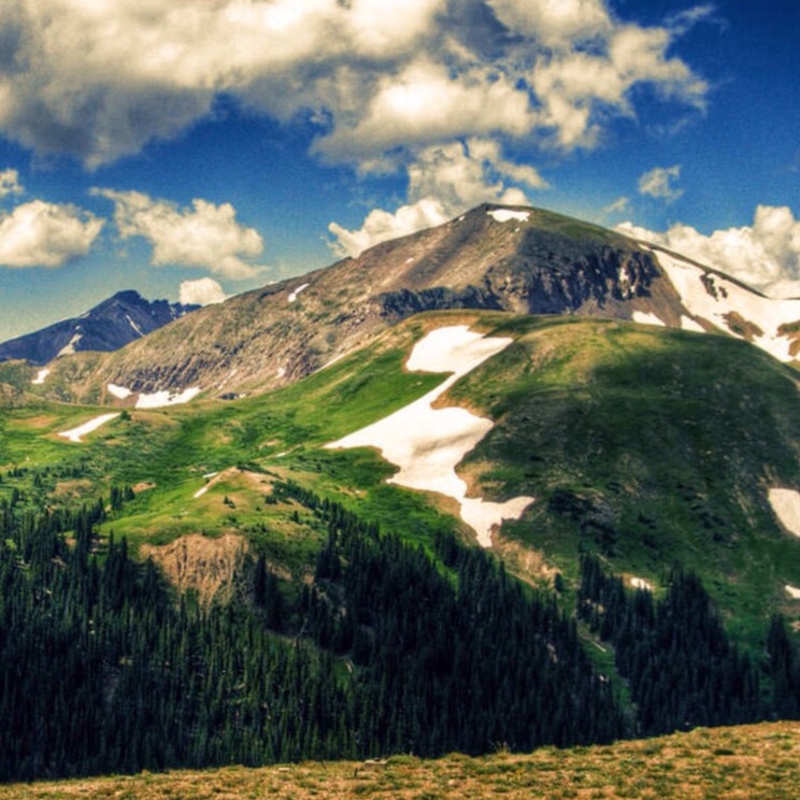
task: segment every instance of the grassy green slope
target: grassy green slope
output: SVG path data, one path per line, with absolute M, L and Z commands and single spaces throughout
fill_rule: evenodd
M 479 321 L 483 329 L 513 337 L 516 343 L 462 380 L 449 392 L 449 399 L 495 419 L 498 424 L 462 464 L 462 472 L 490 498 L 529 494 L 538 499 L 519 522 L 507 523 L 497 544 L 542 554 L 543 562 L 574 581 L 580 548 L 601 554 L 615 571 L 646 578 L 657 586 L 674 561 L 697 571 L 740 635 L 754 638 L 771 610 L 800 615 L 782 588 L 789 582 L 800 587 L 800 541 L 780 529 L 766 498 L 768 487 L 799 487 L 800 418 L 793 374 L 747 344 L 721 337 L 594 320 L 453 312 L 419 316 L 384 334 L 370 346 L 283 390 L 231 402 L 211 401 L 153 411 L 132 411 L 111 421 L 77 445 L 55 435 L 108 409 L 43 404 L 3 411 L 0 420 L 0 498 L 17 487 L 37 497 L 77 503 L 107 492 L 111 484 L 135 486 L 137 496 L 104 525 L 134 543 L 165 543 L 182 534 L 238 532 L 255 541 L 294 572 L 312 560 L 317 536 L 289 519 L 289 510 L 264 502 L 273 477 L 291 478 L 424 545 L 436 529 L 458 527 L 446 504 L 384 483 L 393 470 L 374 451 L 324 451 L 322 445 L 398 409 L 439 383 L 443 377 L 403 372 L 402 364 L 414 341 L 433 326 Z M 25 473 L 11 477 L 8 469 L 23 466 Z
M 792 373 L 753 348 L 727 338 L 608 322 L 512 320 L 497 327 L 519 337 L 512 348 L 453 387 L 451 398 L 477 407 L 500 422 L 467 458 L 462 468 L 485 484 L 500 484 L 505 492 L 532 494 L 539 500 L 521 522 L 506 525 L 505 534 L 543 552 L 571 577 L 581 548 L 602 554 L 616 571 L 643 577 L 656 584 L 674 561 L 696 571 L 735 624 L 745 628 L 787 602 L 784 584 L 800 582 L 800 541 L 780 529 L 766 498 L 769 487 L 797 487 L 800 432 L 796 387 Z

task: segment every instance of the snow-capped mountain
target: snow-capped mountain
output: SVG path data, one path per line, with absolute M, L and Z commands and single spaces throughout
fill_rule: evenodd
M 0 360 L 22 359 L 36 365 L 43 365 L 58 356 L 87 350 L 100 351 L 113 351 L 182 316 L 196 307 L 161 300 L 149 301 L 143 298 L 136 291 L 128 290 L 119 292 L 78 317 L 63 320 L 39 330 L 0 344 Z

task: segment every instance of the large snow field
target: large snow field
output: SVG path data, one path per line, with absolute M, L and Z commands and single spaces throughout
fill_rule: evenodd
M 707 320 L 722 330 L 731 332 L 725 317 L 732 313 L 737 313 L 747 322 L 754 324 L 762 331 L 762 335 L 754 337 L 753 343 L 782 362 L 790 362 L 796 357 L 790 353 L 791 339 L 777 332 L 781 325 L 794 323 L 800 321 L 800 299 L 774 299 L 763 296 L 717 274 L 708 271 L 658 250 L 652 250 L 654 254 L 681 297 L 685 307 L 694 316 Z M 704 284 L 704 279 L 713 290 L 713 294 Z
M 429 393 L 394 413 L 339 440 L 328 444 L 329 448 L 374 447 L 380 450 L 384 458 L 400 469 L 388 482 L 409 488 L 435 492 L 454 498 L 459 504 L 461 518 L 475 530 L 482 546 L 491 547 L 491 530 L 504 519 L 517 518 L 534 499 L 530 497 L 518 497 L 503 503 L 491 503 L 479 498 L 467 497 L 467 484 L 456 474 L 456 467 L 467 453 L 473 449 L 493 426 L 492 420 L 479 417 L 462 408 L 433 408 L 436 401 L 460 378 L 509 345 L 512 340 L 508 338 L 488 338 L 461 325 L 434 330 L 416 344 L 406 364 L 410 371 L 452 372 L 451 376 Z
M 83 436 L 92 432 L 100 427 L 107 422 L 116 417 L 119 416 L 119 412 L 115 412 L 101 415 L 92 419 L 80 426 L 67 431 L 59 432 L 58 436 L 65 438 L 73 442 L 80 443 Z

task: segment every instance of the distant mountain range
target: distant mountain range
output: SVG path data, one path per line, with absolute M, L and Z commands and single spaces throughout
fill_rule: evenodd
M 21 359 L 36 365 L 43 365 L 60 355 L 66 355 L 81 351 L 114 351 L 197 308 L 163 300 L 147 301 L 136 291 L 128 290 L 119 292 L 78 317 L 63 320 L 37 331 L 0 343 L 0 360 Z
M 295 381 L 370 341 L 377 333 L 419 312 L 450 309 L 484 309 L 526 314 L 550 314 L 613 318 L 695 331 L 720 332 L 753 342 L 783 362 L 794 361 L 800 348 L 800 300 L 772 300 L 718 272 L 683 257 L 597 226 L 543 210 L 485 204 L 440 226 L 377 245 L 354 259 L 348 258 L 320 270 L 235 296 L 220 304 L 201 309 L 143 337 L 145 324 L 114 301 L 94 340 L 84 320 L 61 324 L 57 340 L 52 331 L 38 348 L 2 352 L 41 364 L 66 349 L 111 349 L 112 343 L 138 339 L 104 358 L 69 357 L 51 366 L 54 374 L 40 391 L 63 400 L 102 399 L 115 403 L 139 393 L 200 391 L 213 395 L 261 392 Z M 186 310 L 163 304 L 160 320 L 180 316 Z M 100 334 L 106 326 L 122 335 Z

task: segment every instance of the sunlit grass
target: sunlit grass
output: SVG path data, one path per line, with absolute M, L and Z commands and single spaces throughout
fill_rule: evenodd
M 501 750 L 491 756 L 471 758 L 456 754 L 433 760 L 422 760 L 412 756 L 394 756 L 383 762 L 307 762 L 252 769 L 237 766 L 198 772 L 184 771 L 0 786 L 0 800 L 61 800 L 67 798 L 118 798 L 122 800 L 243 800 L 269 797 L 289 800 L 379 798 L 398 800 L 447 800 L 500 797 L 516 800 L 539 798 L 674 798 L 681 800 L 728 798 L 776 800 L 800 797 L 800 722 L 781 722 L 719 729 L 702 729 L 654 739 L 622 742 L 609 746 L 582 747 L 565 750 L 548 747 L 529 754 L 514 754 Z

